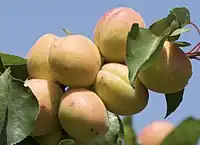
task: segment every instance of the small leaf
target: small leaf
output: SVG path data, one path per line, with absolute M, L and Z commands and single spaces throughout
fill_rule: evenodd
M 19 143 L 15 144 L 18 145 L 40 145 L 35 139 L 30 136 L 28 136 L 28 137 L 24 139 L 24 140 Z
M 0 74 L 4 72 L 6 68 L 5 67 L 2 61 L 1 56 L 0 59 Z
M 187 47 L 191 45 L 191 43 L 183 41 L 177 41 L 174 43 L 180 47 Z
M 16 80 L 12 80 L 11 85 L 11 89 L 9 93 L 8 115 L 7 133 L 8 141 L 8 145 L 11 145 L 19 142 L 28 136 L 32 132 L 34 125 L 36 119 L 39 112 L 39 106 L 36 98 L 32 92 L 29 88 L 24 86 L 23 82 Z
M 170 36 L 168 37 L 168 41 L 174 42 L 175 41 L 179 39 L 180 38 L 180 34 L 175 36 Z
M 122 141 L 121 144 L 120 143 L 120 141 L 119 136 L 121 139 L 121 134 L 119 134 L 121 130 L 119 129 L 121 129 L 120 126 L 118 116 L 108 111 L 109 118 L 109 122 L 110 126 L 109 125 L 109 130 L 106 134 L 106 135 L 95 139 L 90 145 L 118 145 L 122 145 Z M 118 144 L 117 143 L 118 141 Z
M 65 140 L 61 140 L 59 143 L 59 145 L 76 145 L 74 140 L 72 139 L 63 139 Z
M 137 143 L 137 138 L 136 133 L 133 128 L 132 123 L 133 119 L 132 121 L 132 116 L 127 116 L 123 118 L 124 130 L 124 139 L 125 145 L 136 145 Z
M 176 16 L 171 14 L 168 15 L 168 16 L 162 19 L 155 22 L 151 25 L 150 25 L 149 29 L 153 34 L 157 36 L 161 36 L 166 30 L 167 29 L 173 24 L 173 29 L 170 31 L 172 32 L 180 27 L 179 26 L 179 25 L 176 19 Z
M 173 112 L 177 109 L 181 102 L 182 102 L 184 93 L 184 89 L 180 91 L 175 93 L 165 94 L 166 101 L 167 105 L 167 112 L 165 116 L 166 119 L 172 112 Z
M 149 30 L 151 30 L 154 35 L 158 36 L 162 35 L 166 28 L 167 29 L 169 27 L 173 27 L 173 29 L 171 31 L 172 35 L 167 38 L 171 41 L 174 41 L 179 39 L 181 33 L 189 31 L 188 29 L 184 29 L 183 27 L 188 24 L 189 24 L 190 20 L 190 16 L 189 12 L 186 8 L 182 7 L 180 8 L 176 8 L 171 10 L 167 17 L 164 18 L 153 23 L 149 28 Z
M 123 145 L 124 135 L 124 130 L 123 123 L 119 116 L 117 115 L 120 127 L 120 130 L 118 134 L 118 137 L 116 145 Z
M 176 36 L 182 33 L 188 32 L 192 29 L 188 28 L 178 28 L 180 29 L 176 29 L 175 32 L 174 30 L 170 36 Z
M 188 9 L 184 7 L 178 7 L 173 9 L 169 12 L 172 14 L 176 16 L 176 18 L 178 21 L 181 27 L 181 28 L 185 26 L 190 23 L 190 13 Z
M 184 120 L 168 135 L 161 144 L 162 145 L 197 145 L 198 141 L 200 138 L 200 120 L 192 117 L 188 117 L 188 118 Z
M 24 81 L 28 77 L 28 73 L 26 65 L 27 63 L 26 59 L 23 58 L 18 56 L 4 53 L 0 53 L 0 56 L 3 63 L 6 68 L 10 67 L 11 69 L 11 75 L 16 78 Z
M 15 65 L 26 64 L 26 59 L 23 58 L 18 56 L 4 53 L 0 52 L 0 56 L 2 60 L 4 65 Z
M 0 137 L 1 138 L 7 142 L 6 145 L 12 145 L 20 142 L 26 138 L 32 132 L 35 121 L 39 112 L 39 106 L 36 98 L 28 87 L 25 87 L 23 82 L 19 80 L 14 79 L 8 74 L 10 74 L 10 70 L 9 68 L 1 75 L 0 84 L 1 93 L 0 97 L 1 101 L 0 100 L 1 112 L 0 123 L 4 122 L 5 127 L 6 131 L 5 130 L 1 132 Z M 7 115 L 4 114 L 7 112 Z M 2 129 L 2 125 L 1 123 L 1 127 Z
M 132 26 L 132 27 L 130 35 L 131 35 L 132 39 L 136 40 L 138 36 L 139 30 L 139 24 L 138 23 L 134 23 Z M 133 34 L 135 35 L 132 35 Z
M 11 69 L 11 74 L 13 77 L 21 80 L 24 81 L 28 78 L 28 73 L 27 69 L 26 64 L 22 64 L 20 65 L 6 65 L 6 67 L 10 67 Z
M 128 67 L 129 71 L 129 79 L 131 84 L 133 85 L 136 77 L 140 69 L 143 69 L 149 65 L 152 60 L 154 60 L 154 58 L 160 51 L 163 47 L 164 41 L 166 40 L 166 36 L 170 34 L 171 30 L 171 28 L 166 29 L 164 34 L 163 35 L 159 37 L 153 34 L 150 30 L 143 28 L 139 28 L 138 33 L 135 33 L 138 28 L 139 27 L 135 24 L 133 24 L 131 30 L 128 34 L 127 40 L 126 51 L 126 63 Z
M 6 131 L 7 124 L 8 120 L 7 122 L 8 118 L 7 115 L 8 117 L 8 109 L 6 109 L 6 113 L 3 125 L 2 131 L 0 133 L 0 145 L 7 145 L 7 132 L 6 134 L 7 129 Z
M 6 111 L 8 104 L 8 100 L 9 102 L 8 98 L 10 89 L 11 81 L 10 74 L 11 72 L 9 68 L 0 76 L 0 93 L 1 91 L 0 96 L 0 131 L 1 133 L 4 123 L 4 121 L 6 117 Z

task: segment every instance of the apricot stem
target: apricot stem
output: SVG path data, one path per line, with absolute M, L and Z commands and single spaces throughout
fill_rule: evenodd
M 198 43 L 194 46 L 195 47 L 191 49 L 188 53 L 195 52 L 199 50 L 198 46 L 199 47 L 200 46 L 200 42 Z M 194 49 L 198 48 L 197 49 L 197 50 Z
M 200 58 L 197 56 L 200 56 L 200 52 L 190 52 L 185 54 L 191 59 L 193 59 L 200 60 Z
M 71 34 L 68 29 L 62 29 L 68 36 L 71 35 Z
M 200 34 L 200 30 L 197 25 L 196 25 L 192 22 L 189 23 L 196 28 L 198 32 L 199 36 Z

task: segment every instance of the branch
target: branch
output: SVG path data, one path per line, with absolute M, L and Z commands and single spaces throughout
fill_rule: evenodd
M 187 56 L 191 59 L 195 59 L 200 60 L 200 58 L 197 56 L 200 56 L 200 52 L 195 52 L 191 53 L 186 53 Z

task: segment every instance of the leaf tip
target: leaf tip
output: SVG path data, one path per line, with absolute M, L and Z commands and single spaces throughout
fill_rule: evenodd
M 133 23 L 131 29 L 129 33 L 129 37 L 130 35 L 135 41 L 137 37 L 139 32 L 139 23 Z

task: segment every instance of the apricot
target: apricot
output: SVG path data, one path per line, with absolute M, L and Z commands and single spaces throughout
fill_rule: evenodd
M 35 43 L 28 52 L 26 56 L 27 62 L 27 68 L 29 76 L 29 78 L 36 79 L 42 79 L 53 80 L 53 78 L 48 61 L 49 50 L 52 44 L 58 37 L 51 33 L 47 33 L 47 34 L 42 35 Z
M 72 137 L 81 142 L 89 142 L 95 138 L 106 134 L 109 128 L 109 122 L 106 108 L 100 98 L 93 92 L 87 89 L 81 88 L 72 88 L 74 89 L 70 89 L 64 93 L 61 99 L 59 110 L 59 117 L 60 123 L 63 129 Z
M 136 11 L 131 8 L 125 7 L 118 7 L 110 10 L 105 13 L 100 19 L 97 23 L 94 29 L 94 41 L 95 43 L 99 49 L 106 62 L 112 62 L 125 63 L 126 53 L 126 43 L 128 32 L 129 32 L 131 28 L 133 23 L 138 23 L 140 27 L 145 27 L 145 23 L 141 15 Z
M 141 132 L 140 132 L 138 136 L 139 142 L 143 145 L 160 145 L 161 142 L 172 132 L 175 127 L 173 124 L 167 121 L 162 120 L 158 120 L 156 121 L 155 121 L 150 124 L 149 124 L 143 128 Z
M 52 46 L 50 50 L 49 59 L 50 66 L 56 79 L 57 80 L 63 84 L 70 87 L 87 87 L 91 85 L 95 80 L 97 74 L 100 69 L 101 65 L 101 58 L 100 53 L 98 49 L 94 43 L 88 38 L 85 36 L 81 35 L 77 35 L 73 34 L 75 35 L 70 35 L 59 40 L 55 42 Z
M 61 131 L 56 131 L 51 133 L 50 133 L 40 136 L 35 137 L 33 138 L 41 144 L 39 145 L 58 145 L 61 139 L 62 134 Z
M 42 79 L 29 79 L 31 80 L 26 80 L 24 85 L 29 87 L 35 96 L 37 98 L 40 109 L 40 110 L 35 122 L 34 128 L 31 134 L 33 136 L 39 136 L 44 135 L 48 133 L 52 132 L 56 130 L 60 127 L 58 117 L 58 112 L 59 102 L 61 97 L 63 93 L 59 86 L 51 81 Z
M 155 92 L 162 93 L 172 93 L 177 92 L 181 90 L 187 85 L 189 80 L 192 75 L 192 65 L 189 59 L 184 52 L 175 44 L 173 42 L 165 41 L 164 46 L 160 53 L 157 54 L 157 55 L 149 66 L 143 70 L 141 70 L 138 74 L 138 76 L 142 83 L 149 89 Z
M 136 114 L 142 111 L 147 105 L 149 97 L 149 94 L 147 88 L 142 84 L 138 78 L 136 79 L 135 84 L 135 89 L 132 87 L 129 81 L 128 76 L 128 67 L 125 65 L 117 63 L 108 63 L 104 65 L 103 65 L 101 69 L 98 73 L 96 80 L 94 84 L 94 89 L 95 91 L 102 100 L 109 111 L 115 113 L 119 115 L 131 115 Z

